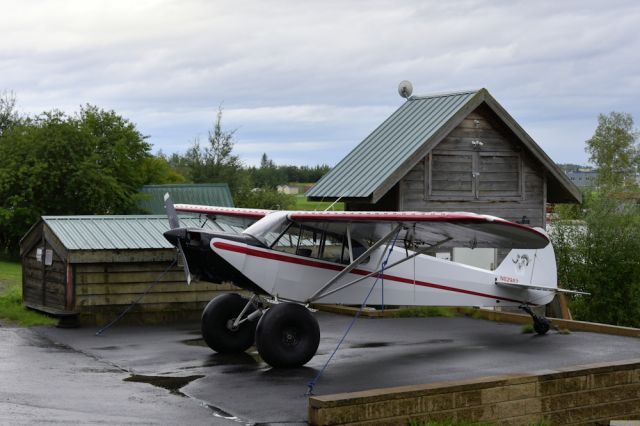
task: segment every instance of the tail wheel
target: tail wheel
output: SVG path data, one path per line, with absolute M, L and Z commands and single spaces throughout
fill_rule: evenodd
M 249 300 L 235 293 L 231 293 L 218 296 L 209 302 L 202 313 L 201 325 L 202 335 L 204 340 L 210 348 L 219 353 L 239 353 L 244 351 L 253 345 L 256 327 L 256 321 L 247 321 L 233 328 L 233 323 Z M 245 313 L 247 315 L 256 310 L 252 307 Z
M 261 317 L 256 330 L 256 346 L 263 360 L 273 367 L 284 368 L 299 367 L 308 362 L 316 353 L 320 339 L 320 331 L 316 318 L 303 306 L 292 303 L 282 303 L 273 306 Z
M 538 335 L 542 335 L 546 334 L 549 330 L 550 328 L 550 324 L 549 320 L 543 317 L 537 317 L 537 319 L 534 319 L 534 323 L 533 326 L 535 331 Z

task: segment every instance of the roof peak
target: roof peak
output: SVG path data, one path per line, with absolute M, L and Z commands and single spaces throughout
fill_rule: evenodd
M 419 100 L 435 98 L 440 97 L 457 96 L 462 95 L 466 95 L 479 92 L 484 89 L 470 89 L 466 90 L 446 91 L 436 92 L 424 95 L 416 95 L 412 96 L 407 100 Z

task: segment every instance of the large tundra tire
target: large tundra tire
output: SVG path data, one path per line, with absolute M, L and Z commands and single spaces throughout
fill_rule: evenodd
M 233 323 L 249 300 L 235 293 L 231 293 L 218 296 L 210 301 L 202 312 L 201 327 L 203 339 L 210 348 L 219 353 L 239 353 L 244 351 L 253 345 L 254 341 L 256 326 L 256 321 L 247 321 L 234 328 Z M 252 306 L 245 314 L 244 317 L 255 310 Z
M 261 317 L 256 330 L 256 347 L 263 360 L 273 367 L 280 368 L 290 368 L 302 366 L 306 363 L 315 355 L 320 341 L 320 331 L 317 321 L 308 309 L 301 305 L 293 303 L 282 303 L 273 306 Z

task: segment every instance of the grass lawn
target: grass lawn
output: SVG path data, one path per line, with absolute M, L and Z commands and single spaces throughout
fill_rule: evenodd
M 331 205 L 334 201 L 321 201 L 323 202 L 308 201 L 304 195 L 296 195 L 296 199 L 295 210 L 314 211 L 323 211 Z M 330 209 L 333 210 L 340 211 L 344 210 L 344 202 L 338 202 Z
M 0 260 L 0 321 L 24 326 L 47 325 L 55 325 L 57 320 L 26 308 L 22 303 L 21 266 L 19 262 L 15 262 Z

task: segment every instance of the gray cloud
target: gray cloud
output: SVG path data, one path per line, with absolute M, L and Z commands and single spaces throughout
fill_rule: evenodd
M 402 103 L 395 86 L 404 78 L 414 82 L 415 94 L 486 87 L 557 162 L 586 161 L 582 143 L 594 130 L 597 113 L 620 109 L 639 117 L 640 79 L 638 75 L 640 4 L 632 1 L 456 1 L 336 1 L 310 2 L 280 1 L 101 1 L 27 1 L 3 3 L 0 18 L 0 89 L 14 90 L 23 109 L 33 113 L 58 107 L 70 112 L 87 102 L 118 111 L 138 124 L 157 149 L 169 152 L 184 150 L 194 137 L 207 135 L 219 104 L 225 108 L 224 124 L 237 130 L 237 151 L 247 163 L 255 163 L 263 151 L 278 161 L 298 164 L 335 163 Z

